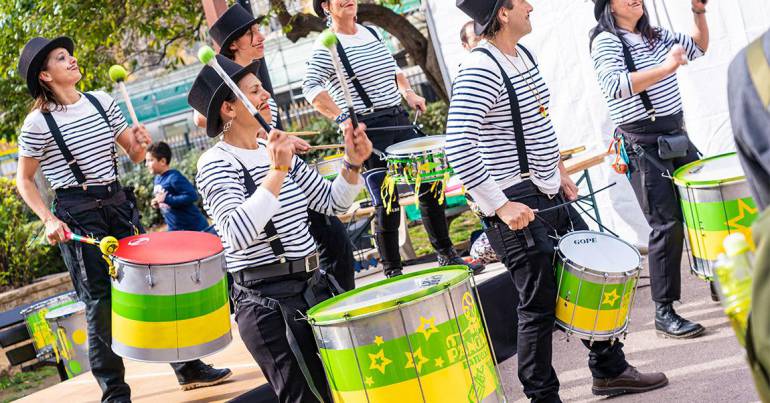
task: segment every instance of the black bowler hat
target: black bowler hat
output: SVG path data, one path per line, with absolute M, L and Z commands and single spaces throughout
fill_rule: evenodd
M 42 90 L 40 86 L 38 77 L 46 58 L 51 51 L 58 48 L 65 48 L 71 55 L 74 50 L 74 42 L 68 37 L 62 36 L 51 40 L 41 37 L 35 37 L 28 41 L 24 47 L 21 53 L 18 65 L 18 71 L 20 76 L 26 80 L 28 90 L 31 96 L 35 99 L 40 94 Z
M 326 15 L 323 8 L 321 7 L 321 3 L 326 2 L 331 0 L 313 0 L 313 5 L 315 12 L 319 17 L 324 18 Z
M 215 137 L 220 134 L 220 128 L 222 124 L 219 112 L 221 106 L 225 100 L 233 94 L 233 93 L 213 68 L 207 65 L 201 70 L 195 80 L 188 95 L 188 104 L 204 116 L 207 120 L 207 124 L 206 131 L 208 136 Z M 260 61 L 255 61 L 243 68 L 223 55 L 217 55 L 216 60 L 228 76 L 236 83 L 250 72 L 256 75 Z
M 224 14 L 218 18 L 216 22 L 212 25 L 209 32 L 212 38 L 220 47 L 220 53 L 231 58 L 233 56 L 229 49 L 230 44 L 245 34 L 252 26 L 261 22 L 264 17 L 262 16 L 255 18 L 242 6 L 237 3 L 228 8 Z
M 475 21 L 474 27 L 476 35 L 481 35 L 484 31 L 495 18 L 499 9 L 505 4 L 506 0 L 457 0 L 456 6 Z
M 594 8 L 594 12 L 595 18 L 598 22 L 609 0 L 593 0 L 595 4 Z

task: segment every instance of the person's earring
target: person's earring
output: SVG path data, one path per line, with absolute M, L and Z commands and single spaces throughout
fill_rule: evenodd
M 328 29 L 329 28 L 332 26 L 332 19 L 330 14 L 328 10 L 324 10 L 325 17 L 326 21 L 326 25 Z
M 231 129 L 233 120 L 231 120 L 224 123 L 222 133 L 223 134 L 227 133 L 230 129 Z

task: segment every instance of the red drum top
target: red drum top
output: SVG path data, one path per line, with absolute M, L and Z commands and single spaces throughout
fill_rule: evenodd
M 137 235 L 124 238 L 119 241 L 119 246 L 114 256 L 119 259 L 131 263 L 145 265 L 165 265 L 178 264 L 197 261 L 213 256 L 223 251 L 223 247 L 220 240 L 217 236 L 208 233 L 188 231 L 173 231 L 169 232 L 159 232 Z

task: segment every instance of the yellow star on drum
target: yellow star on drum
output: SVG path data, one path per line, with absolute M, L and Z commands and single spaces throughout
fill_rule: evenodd
M 384 339 L 380 336 L 376 336 L 374 340 L 374 344 L 376 344 L 378 346 L 382 345 L 384 343 Z
M 758 211 L 758 208 L 753 208 L 747 204 L 744 200 L 738 199 L 739 215 L 732 219 L 727 221 L 728 226 L 739 230 L 743 229 L 745 230 L 750 228 L 752 223 L 753 222 Z
M 428 319 L 422 316 L 420 318 L 420 326 L 415 330 L 419 333 L 421 333 L 425 336 L 426 342 L 431 335 L 439 332 L 435 325 L 435 317 L 431 317 Z
M 607 304 L 611 306 L 615 304 L 616 302 L 620 297 L 617 293 L 617 289 L 614 289 L 610 292 L 605 292 L 603 296 L 604 298 L 602 304 L 603 305 Z
M 375 369 L 379 371 L 384 375 L 385 369 L 392 361 L 386 357 L 385 357 L 383 348 L 378 353 L 374 354 L 368 354 L 371 361 L 369 369 L 374 371 Z
M 440 358 L 436 358 L 434 361 L 435 366 L 440 368 L 444 366 L 444 361 L 443 359 L 439 357 Z
M 424 364 L 431 361 L 423 355 L 420 347 L 412 354 L 405 352 L 407 360 L 407 363 L 404 368 L 416 368 L 418 373 L 421 372 L 421 369 Z
M 375 383 L 371 377 L 366 377 L 365 380 L 366 385 L 370 387 Z

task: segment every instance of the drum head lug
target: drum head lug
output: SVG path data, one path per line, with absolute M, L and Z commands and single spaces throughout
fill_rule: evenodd
M 149 287 L 152 288 L 154 287 L 154 283 L 152 275 L 151 266 L 148 265 L 147 268 L 148 273 L 146 277 Z

